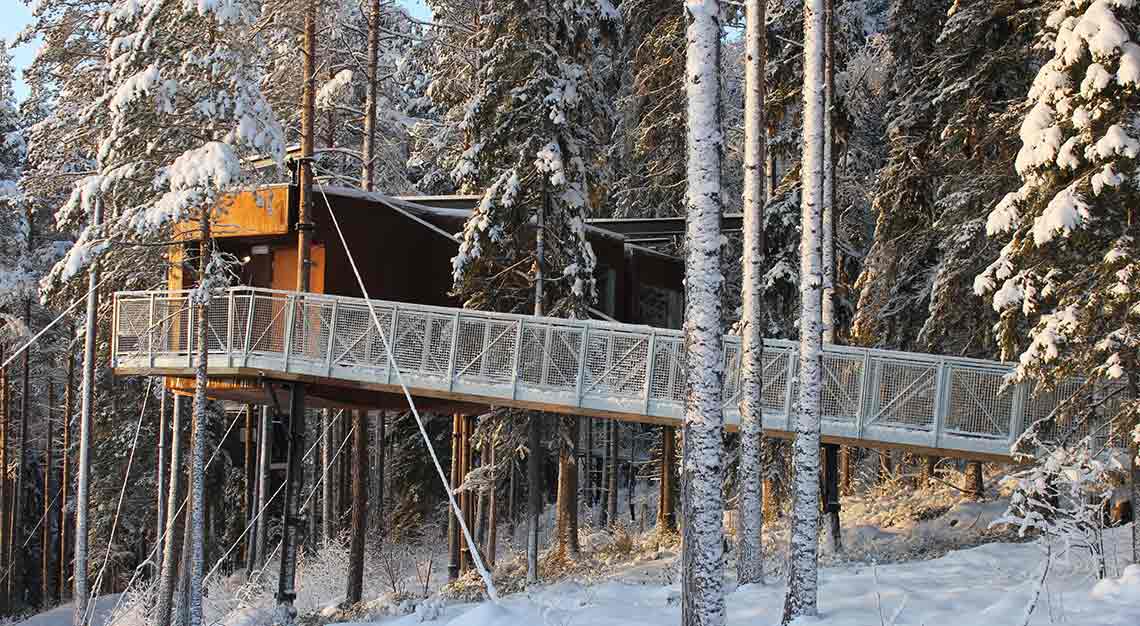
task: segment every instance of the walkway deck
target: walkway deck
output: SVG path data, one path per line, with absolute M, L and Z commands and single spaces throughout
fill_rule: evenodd
M 373 300 L 385 336 L 393 338 L 394 359 L 412 393 L 417 396 L 663 424 L 679 424 L 683 413 L 684 376 L 681 332 L 619 323 L 542 318 Z M 1060 393 L 1031 398 L 1024 386 L 1002 387 L 1010 366 L 998 362 L 829 345 L 824 353 L 823 438 L 870 447 L 905 447 L 963 458 L 1004 459 L 1025 426 L 1053 412 Z M 237 287 L 214 296 L 209 307 L 209 374 L 215 376 L 300 380 L 382 391 L 400 391 L 394 369 L 390 368 L 380 334 L 363 299 Z M 193 309 L 188 306 L 188 292 L 119 292 L 115 297 L 113 364 L 116 375 L 193 375 Z M 764 349 L 764 428 L 772 434 L 788 436 L 794 411 L 797 352 L 795 342 L 769 340 Z M 730 428 L 738 423 L 740 338 L 726 336 L 725 419 Z

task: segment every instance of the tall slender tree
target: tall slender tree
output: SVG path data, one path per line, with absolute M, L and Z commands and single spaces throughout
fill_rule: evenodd
M 825 0 L 808 0 L 804 5 L 803 153 L 801 163 L 801 198 L 802 219 L 800 285 L 799 391 L 793 451 L 794 488 L 789 559 L 789 577 L 783 620 L 786 625 L 803 616 L 816 615 L 818 602 L 817 555 L 820 518 L 819 492 L 822 367 L 822 223 L 825 171 L 831 165 L 825 159 L 825 7 Z
M 762 468 L 761 451 L 763 399 L 762 274 L 764 243 L 763 233 L 764 211 L 764 172 L 766 137 L 764 106 L 766 51 L 765 0 L 749 0 L 746 4 L 745 65 L 744 188 L 742 282 L 742 299 L 741 326 L 742 332 L 740 454 L 737 479 L 739 519 L 737 568 L 739 581 L 743 584 L 763 582 L 762 542 Z
M 687 90 L 687 134 L 688 154 L 686 258 L 685 365 L 687 370 L 683 442 L 683 481 L 682 622 L 685 626 L 721 626 L 725 620 L 722 574 L 723 562 L 723 411 L 722 407 L 723 355 L 721 319 L 722 293 L 720 216 L 722 209 L 721 166 L 723 143 L 720 114 L 720 87 L 721 7 L 718 0 L 687 0 L 685 7 L 687 26 L 686 78 Z

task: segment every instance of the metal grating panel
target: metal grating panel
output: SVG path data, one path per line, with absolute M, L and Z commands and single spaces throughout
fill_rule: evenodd
M 897 362 L 875 359 L 872 363 L 872 372 L 876 377 L 877 387 L 874 392 L 874 408 L 865 424 L 901 427 L 912 429 L 929 430 L 934 427 L 935 385 L 937 367 L 933 364 Z
M 854 423 L 858 415 L 862 377 L 863 360 L 860 356 L 837 354 L 825 354 L 823 358 L 823 385 L 821 401 L 822 416 L 827 419 Z
M 950 391 L 945 431 L 962 435 L 1001 438 L 1008 438 L 1013 406 L 1014 387 L 1003 389 L 1004 372 L 988 372 L 980 370 L 951 369 L 949 377 Z

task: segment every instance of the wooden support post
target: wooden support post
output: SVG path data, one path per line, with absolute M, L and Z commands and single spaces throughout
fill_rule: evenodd
M 843 446 L 840 450 L 840 493 L 843 495 L 853 495 L 853 457 L 856 453 L 856 450 L 850 446 Z
M 462 462 L 460 480 L 461 484 L 465 481 L 467 476 L 472 471 L 472 448 L 471 441 L 473 421 L 469 416 L 460 415 L 461 424 Z M 468 530 L 474 530 L 474 504 L 475 494 L 470 490 L 464 490 L 461 495 L 461 508 Z M 466 542 L 461 540 L 461 571 L 466 572 L 471 569 L 473 562 L 470 548 Z
M 497 470 L 492 469 L 493 475 L 492 486 L 489 495 L 487 522 L 488 528 L 485 552 L 487 566 L 493 569 L 497 547 L 497 482 L 498 474 Z M 489 464 L 494 469 L 496 460 L 496 442 L 493 433 L 489 448 Z
M 247 527 L 253 522 L 256 508 L 256 468 L 257 464 L 256 453 L 256 441 L 257 419 L 254 415 L 254 409 L 252 404 L 246 404 L 245 409 L 243 444 L 243 473 L 244 479 L 243 506 L 243 517 Z M 247 539 L 243 544 L 238 558 L 242 562 L 249 564 L 249 558 L 253 542 L 248 539 L 253 535 L 247 532 Z
M 676 477 L 675 428 L 671 426 L 663 426 L 661 430 L 662 446 L 660 474 L 661 472 L 658 517 L 658 526 L 660 530 L 672 533 L 677 531 L 675 508 L 677 490 L 676 485 Z
M 966 486 L 965 490 L 970 497 L 974 499 L 979 500 L 984 497 L 983 469 L 982 461 L 969 461 L 967 465 L 966 478 Z
M 368 444 L 368 426 L 365 411 L 353 411 L 352 479 L 352 504 L 348 575 L 346 590 L 346 603 L 350 606 L 360 602 L 362 597 L 365 534 L 367 525 L 367 490 L 366 479 Z
M 448 541 L 449 553 L 448 578 L 452 581 L 457 580 L 460 570 L 460 530 L 457 518 L 453 507 L 449 507 Z M 454 492 L 461 483 L 460 472 L 462 459 L 461 430 L 461 416 L 456 413 L 453 417 L 452 433 L 450 489 Z
M 824 481 L 822 493 L 823 499 L 823 510 L 829 527 L 832 546 L 835 553 L 843 552 L 840 521 L 839 517 L 840 507 L 838 472 L 839 466 L 839 446 L 835 444 L 823 444 L 823 465 Z

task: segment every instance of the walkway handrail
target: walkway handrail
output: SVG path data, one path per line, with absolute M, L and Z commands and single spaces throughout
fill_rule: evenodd
M 406 381 L 422 393 L 484 399 L 487 404 L 535 406 L 572 413 L 606 412 L 654 422 L 681 420 L 684 394 L 683 339 L 681 331 L 614 322 L 540 317 L 375 300 L 374 305 Z M 1049 414 L 1078 387 L 1031 398 L 1026 386 L 1005 384 L 1011 364 L 973 359 L 828 344 L 824 350 L 823 433 L 829 437 L 1004 457 L 1027 425 Z M 210 369 L 244 369 L 384 385 L 395 383 L 364 299 L 235 286 L 215 293 L 208 308 Z M 188 306 L 190 291 L 124 291 L 116 294 L 112 366 L 132 371 L 185 369 L 193 367 L 193 308 Z M 789 431 L 795 410 L 796 342 L 765 339 L 764 362 L 764 428 Z M 725 336 L 725 415 L 727 424 L 738 424 L 740 337 Z

